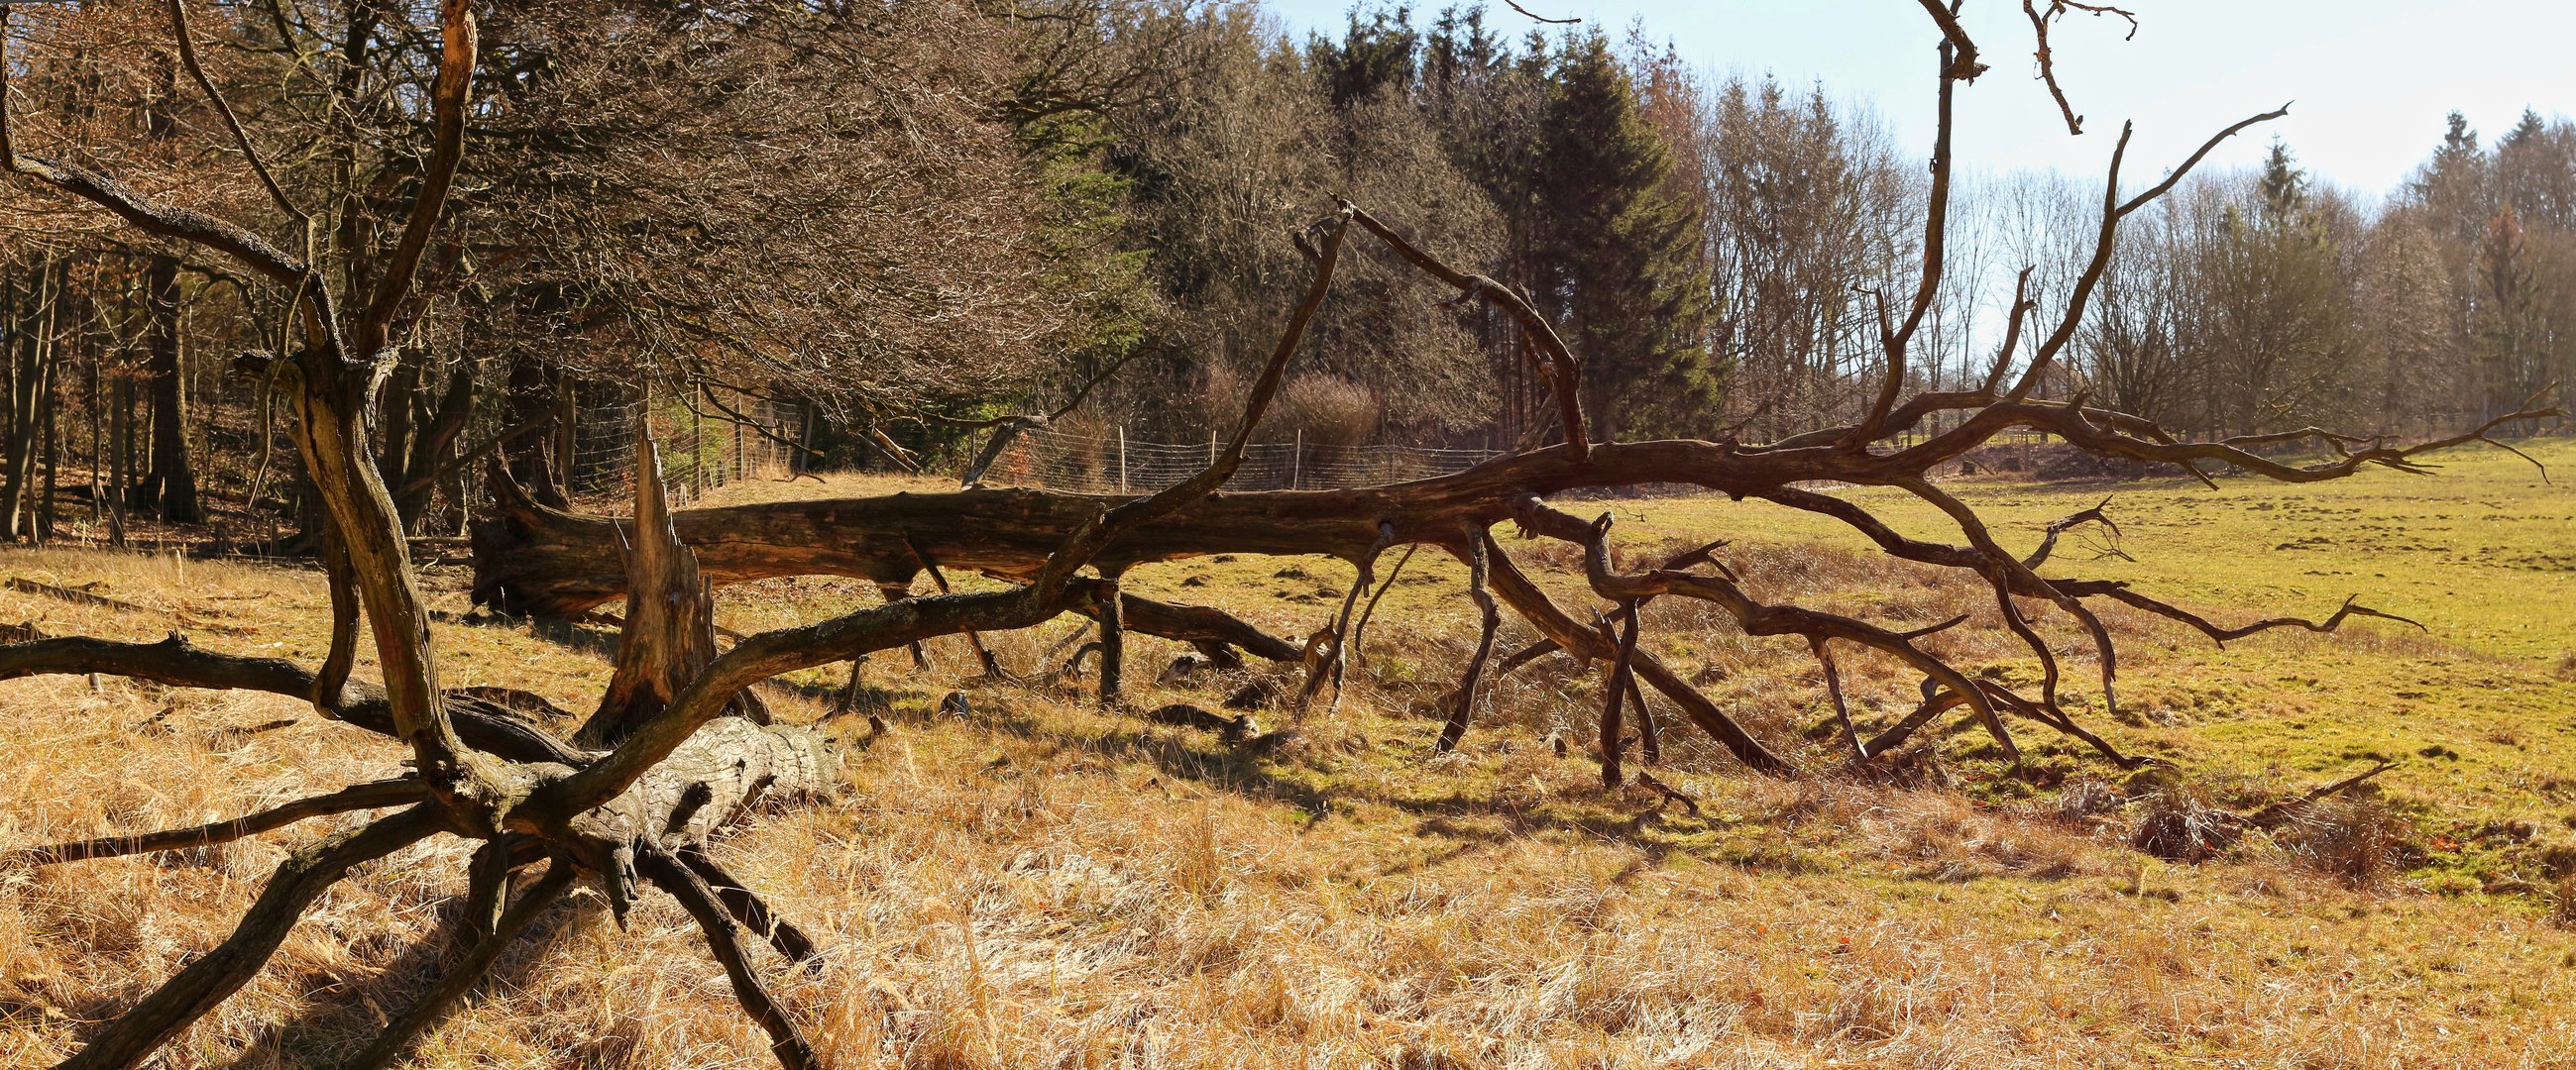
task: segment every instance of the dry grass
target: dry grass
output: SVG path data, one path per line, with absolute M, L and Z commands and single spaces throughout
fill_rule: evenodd
M 763 963 L 835 1067 L 1095 1067 L 2556 1066 L 2576 1062 L 2576 935 L 2550 924 L 2550 899 L 2430 895 L 2396 847 L 2419 833 L 2376 800 L 2329 803 L 2282 837 L 2254 837 L 2198 865 L 2170 865 L 2129 845 L 2151 815 L 2306 785 L 2313 766 L 2117 782 L 2053 744 L 2033 748 L 2052 791 L 1996 778 L 1968 734 L 1930 741 L 1917 786 L 1745 777 L 1680 727 L 1662 777 L 1698 798 L 1700 817 L 1600 788 L 1591 765 L 1544 745 L 1551 730 L 1585 741 L 1598 677 L 1542 661 L 1497 687 L 1462 753 L 1427 761 L 1426 703 L 1449 685 L 1465 646 L 1435 604 L 1456 599 L 1454 571 L 1426 560 L 1387 614 L 1341 713 L 1308 717 L 1297 744 L 1260 759 L 1233 755 L 1211 736 L 1096 712 L 1078 691 L 977 688 L 965 718 L 933 712 L 971 665 L 961 643 L 934 643 L 940 669 L 914 674 L 899 653 L 868 669 L 890 704 L 891 733 L 849 754 L 850 784 L 836 804 L 762 816 L 719 852 L 826 948 L 810 975 Z M 397 769 L 398 750 L 277 700 L 59 677 L 0 685 L 0 846 L 188 823 Z M 678 909 L 655 896 L 621 934 L 587 892 L 557 911 L 418 1057 L 432 1067 L 752 1067 L 770 1060 Z M 322 821 L 260 843 L 0 875 L 0 1066 L 43 1064 L 225 932 L 286 848 L 326 830 Z M 331 1066 L 426 983 L 463 870 L 460 845 L 440 839 L 367 868 L 328 897 L 259 979 L 167 1053 L 172 1066 Z M 43 617 L 46 630 L 153 638 L 181 617 L 206 646 L 318 658 L 322 594 L 310 572 L 80 553 L 16 553 L 6 568 L 164 610 L 123 614 L 0 591 L 0 621 Z M 1759 546 L 1728 558 L 1765 595 L 1906 622 L 1980 614 L 1937 640 L 1950 655 L 2028 672 L 1980 599 L 1919 570 L 1840 549 Z M 1736 637 L 1699 607 L 1657 604 L 1648 623 L 1659 651 L 1770 738 L 1798 739 L 1819 769 L 1831 750 L 1812 661 L 1792 645 Z M 2283 688 L 2227 692 L 2189 638 L 2163 622 L 2115 613 L 2145 720 L 2114 729 L 2132 747 L 2204 746 L 2223 759 L 2251 708 L 2310 717 Z M 600 657 L 515 627 L 469 623 L 454 574 L 431 576 L 449 683 L 524 686 L 581 711 L 605 675 Z M 728 591 L 720 614 L 736 628 L 806 619 L 874 598 L 861 583 L 809 578 Z M 2341 659 L 2456 657 L 2391 631 L 2273 644 L 2264 671 L 2286 676 Z M 1860 716 L 1900 713 L 1913 681 L 1873 658 L 1844 662 Z M 1242 679 L 1221 675 L 1135 700 L 1213 703 Z M 995 638 L 1007 664 L 1029 666 L 1060 630 Z M 781 709 L 814 717 L 796 689 L 837 685 L 836 671 L 786 681 Z M 1280 562 L 1191 565 L 1250 573 L 1266 595 Z M 1297 602 L 1252 615 L 1285 625 L 1324 611 Z M 1150 670 L 1176 648 L 1145 641 L 1134 662 Z M 1308 588 L 1347 582 L 1315 565 Z

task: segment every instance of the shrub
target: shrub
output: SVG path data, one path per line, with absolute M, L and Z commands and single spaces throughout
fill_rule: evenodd
M 1263 425 L 1269 437 L 1286 437 L 1290 432 L 1301 433 L 1308 446 L 1353 446 L 1363 444 L 1376 435 L 1383 406 L 1379 398 L 1365 385 L 1328 373 L 1306 373 L 1287 380 Z

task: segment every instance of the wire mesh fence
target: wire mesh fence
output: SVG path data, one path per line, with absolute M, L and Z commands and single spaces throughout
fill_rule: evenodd
M 649 425 L 659 446 L 666 494 L 673 507 L 685 507 L 719 488 L 748 480 L 784 478 L 799 470 L 800 451 L 789 443 L 802 440 L 807 415 L 799 405 L 719 390 L 694 406 L 670 398 L 585 408 L 577 420 L 567 474 L 567 491 L 587 511 L 608 515 L 629 515 L 633 509 L 634 431 L 639 418 Z
M 1216 439 L 1187 444 L 1146 442 L 1128 438 L 1123 430 L 1089 435 L 1042 428 L 1020 434 L 984 474 L 983 483 L 1094 493 L 1153 493 L 1196 475 L 1215 459 L 1222 446 Z M 1386 445 L 1344 446 L 1306 443 L 1300 438 L 1294 441 L 1247 444 L 1243 463 L 1226 486 L 1230 490 L 1335 489 L 1385 485 L 1455 473 L 1500 455 L 1499 451 Z

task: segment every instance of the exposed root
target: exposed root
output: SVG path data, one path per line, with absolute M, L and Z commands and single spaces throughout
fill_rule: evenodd
M 771 1050 L 785 1070 L 814 1070 L 821 1065 L 810 1043 L 752 969 L 736 920 L 698 873 L 658 846 L 646 844 L 636 854 L 637 872 L 673 896 L 690 913 L 708 942 L 710 952 L 725 969 L 739 1004 L 771 1036 Z

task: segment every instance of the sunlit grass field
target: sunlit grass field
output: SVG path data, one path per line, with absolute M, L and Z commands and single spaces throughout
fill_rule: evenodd
M 2122 579 L 2227 623 L 2283 614 L 2322 617 L 2348 596 L 2426 627 L 2364 621 L 2333 637 L 2279 630 L 2219 648 L 2170 622 L 2119 611 L 2122 711 L 2102 708 L 2089 643 L 2065 616 L 2032 608 L 2068 666 L 2074 710 L 2120 747 L 2171 765 L 2125 774 L 2029 723 L 2015 726 L 2033 764 L 2014 777 L 1975 730 L 1935 733 L 1912 781 L 1882 784 L 1838 773 L 1817 669 L 1801 643 L 1745 640 L 1706 607 L 1658 603 L 1646 616 L 1651 649 L 1808 769 L 1795 781 L 1748 775 L 1663 709 L 1671 754 L 1655 775 L 1693 796 L 1700 812 L 1601 786 L 1588 755 L 1601 671 L 1548 658 L 1494 684 L 1461 753 L 1432 758 L 1437 710 L 1473 643 L 1462 567 L 1428 550 L 1411 560 L 1370 623 L 1365 662 L 1337 707 L 1254 714 L 1297 739 L 1258 754 L 1092 702 L 1085 679 L 983 684 L 961 639 L 931 643 L 932 668 L 881 653 L 862 677 L 889 730 L 837 717 L 850 785 L 832 804 L 764 815 L 726 842 L 725 858 L 826 945 L 816 972 L 762 964 L 836 1067 L 2565 1066 L 2576 1052 L 2576 718 L 2576 442 L 2532 447 L 2561 483 L 2500 450 L 2451 450 L 2434 478 L 2384 472 L 2303 488 L 2262 483 L 1952 484 L 2014 549 L 2108 494 L 2123 537 L 2061 542 L 2049 573 Z M 398 769 L 399 750 L 278 699 L 63 677 L 0 683 L 0 847 L 205 820 Z M 420 1055 L 431 1066 L 761 1067 L 770 1057 L 673 904 L 652 898 L 623 935 L 592 895 L 559 910 Z M 329 826 L 319 821 L 259 841 L 161 857 L 0 872 L 0 1066 L 41 1065 L 223 934 L 283 852 Z M 258 981 L 169 1052 L 171 1066 L 333 1066 L 411 999 L 440 954 L 460 845 L 438 840 L 385 861 L 331 895 Z M 1614 516 L 1623 560 L 1713 539 L 1755 595 L 1910 625 L 1970 613 L 1935 649 L 2024 683 L 2038 672 L 1973 582 L 1881 558 L 1826 520 L 1765 505 L 1660 496 L 1559 503 Z M 305 570 L 64 551 L 8 551 L 0 571 L 125 599 L 139 614 L 0 589 L 0 621 L 145 640 L 179 627 L 205 646 L 318 660 L 326 642 L 321 585 Z M 527 687 L 584 714 L 608 671 L 590 632 L 483 620 L 464 603 L 462 570 L 431 569 L 446 684 Z M 2245 810 L 2389 760 L 2365 801 L 2394 842 L 2355 868 L 2347 815 L 2245 839 L 2202 864 L 2162 860 L 2130 846 L 2144 813 L 2184 793 Z M 1324 558 L 1174 561 L 1130 574 L 1153 597 L 1221 605 L 1299 639 L 1337 610 L 1351 566 Z M 719 620 L 745 632 L 874 602 L 860 581 L 804 577 L 723 591 Z M 1220 702 L 1276 670 L 1156 683 L 1178 646 L 1135 640 L 1131 708 Z M 1846 654 L 1857 717 L 1882 724 L 1912 705 L 1913 677 Z M 1566 605 L 1591 605 L 1563 546 L 1505 540 Z M 786 717 L 821 719 L 847 668 L 781 680 L 772 700 Z M 1044 678 L 1064 624 L 990 640 L 1012 671 Z M 1915 536 L 1957 541 L 1934 512 L 1877 491 L 1842 489 Z M 800 497 L 885 481 L 772 487 Z M 970 713 L 934 712 L 957 689 Z

